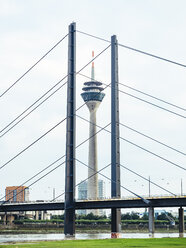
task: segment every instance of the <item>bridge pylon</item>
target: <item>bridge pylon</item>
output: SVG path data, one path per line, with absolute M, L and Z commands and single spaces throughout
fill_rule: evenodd
M 66 237 L 70 236 L 70 237 L 75 235 L 75 149 L 76 127 L 76 117 L 75 113 L 76 109 L 76 25 L 77 24 L 73 23 L 69 25 L 68 58 L 68 73 L 67 96 L 67 113 L 66 136 L 66 160 L 65 183 L 65 210 L 64 229 L 64 233 Z
M 119 198 L 121 197 L 120 188 L 120 148 L 119 127 L 119 105 L 118 82 L 118 43 L 117 39 L 115 35 L 114 34 L 111 38 L 111 197 L 114 198 Z M 121 228 L 121 210 L 117 208 L 112 208 L 111 211 L 111 237 L 113 238 L 117 238 L 120 236 Z

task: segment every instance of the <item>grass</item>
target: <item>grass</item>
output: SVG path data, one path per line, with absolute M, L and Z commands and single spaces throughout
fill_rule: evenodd
M 153 239 L 116 239 L 94 240 L 74 240 L 52 241 L 40 241 L 25 243 L 18 243 L 6 244 L 0 245 L 0 248 L 4 247 L 9 248 L 78 248 L 76 247 L 85 248 L 105 248 L 103 247 L 110 248 L 186 248 L 186 238 L 161 238 L 157 239 L 155 238 Z

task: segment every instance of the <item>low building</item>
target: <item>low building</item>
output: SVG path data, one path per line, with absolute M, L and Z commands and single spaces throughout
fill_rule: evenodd
M 5 196 L 6 194 L 5 200 L 11 202 L 22 202 L 29 201 L 29 188 L 25 186 L 8 186 L 7 188 L 6 186 L 5 192 Z

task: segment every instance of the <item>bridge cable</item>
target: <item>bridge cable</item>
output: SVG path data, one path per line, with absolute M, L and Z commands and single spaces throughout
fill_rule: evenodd
M 42 172 L 47 169 L 55 163 L 57 162 L 65 156 L 65 155 L 62 157 L 61 157 L 51 164 L 42 170 L 34 176 L 30 178 L 30 179 L 25 182 L 24 181 L 24 185 L 26 183 L 38 175 Z M 28 186 L 27 188 L 31 186 L 49 174 L 60 166 L 62 164 L 60 164 L 49 172 L 47 173 L 43 176 L 38 179 L 33 183 Z M 83 144 L 95 135 L 101 131 L 106 127 L 109 125 L 110 125 L 110 123 L 108 124 L 103 128 L 102 128 L 97 132 L 95 132 L 97 133 L 93 135 L 81 143 L 75 148 L 77 148 Z M 151 183 L 152 183 L 161 188 L 172 194 L 173 194 L 172 192 L 168 191 L 162 187 L 156 184 L 151 181 Z M 135 172 L 131 170 L 129 171 L 131 171 L 137 175 L 141 177 L 146 180 L 149 180 L 141 176 Z M 129 170 L 128 168 L 122 165 L 120 165 L 124 168 Z M 22 192 L 23 190 L 19 192 L 18 193 L 18 194 Z M 17 187 L 18 188 L 21 186 Z M 108 165 L 107 166 L 108 168 Z M 22 185 L 23 187 L 23 184 Z
M 115 183 L 120 185 L 120 187 L 124 188 L 124 189 L 133 194 L 141 199 L 147 204 L 151 203 L 150 202 L 150 201 L 145 199 L 137 194 L 128 189 L 120 184 L 101 173 L 100 172 L 110 166 L 112 164 L 109 164 L 107 165 L 98 171 L 97 171 L 93 174 L 77 184 L 74 186 L 76 187 L 82 183 L 86 181 L 92 177 L 97 174 L 99 174 L 104 177 L 110 181 L 115 182 Z M 94 171 L 95 171 L 95 170 L 83 162 L 77 159 L 75 160 L 82 164 L 91 169 Z M 65 192 L 63 192 L 63 193 L 54 198 L 51 202 L 55 201 L 57 199 L 65 194 Z
M 18 153 L 13 157 L 1 166 L 0 165 L 0 170 L 15 159 L 16 158 L 28 149 L 33 145 L 36 143 L 45 136 L 53 130 L 58 126 L 64 121 L 68 118 L 67 117 L 63 119 L 50 129 L 46 132 L 33 142 L 25 148 Z M 77 111 L 82 108 L 85 104 L 86 103 L 83 104 L 79 107 L 75 110 Z M 108 124 L 107 125 L 107 126 L 111 124 L 110 123 Z M 109 86 L 105 87 L 106 88 Z
M 20 155 L 27 150 L 32 146 L 35 144 L 49 133 L 61 124 L 67 119 L 67 117 L 63 119 L 54 126 L 48 130 L 48 131 L 43 134 L 38 138 L 22 150 L 9 160 L 1 166 L 0 165 L 0 170 L 10 163 L 11 162 Z
M 128 93 L 122 90 L 118 89 L 118 91 L 129 96 L 141 101 L 142 101 L 151 105 L 158 108 L 166 111 L 173 114 L 183 118 L 186 118 L 186 116 L 180 114 L 165 108 L 153 103 L 138 97 L 134 95 Z M 80 73 L 78 74 L 87 78 L 88 78 L 92 79 L 90 77 L 86 76 L 83 74 Z M 103 85 L 107 85 L 108 84 L 102 83 Z M 97 82 L 100 82 L 96 80 L 94 80 Z M 110 87 L 111 87 L 110 83 L 109 86 Z
M 90 176 L 80 182 L 75 185 L 75 187 L 79 186 L 80 184 L 86 181 L 90 178 L 99 173 L 111 165 L 112 164 L 109 164 L 107 165 L 101 169 Z M 59 195 L 52 200 L 50 201 L 53 202 L 54 201 L 65 194 L 65 191 Z
M 109 164 L 107 165 L 101 169 L 85 179 L 74 186 L 76 187 L 82 183 L 86 181 L 90 178 L 97 174 L 100 174 L 101 171 L 105 169 L 112 164 Z M 147 181 L 149 181 L 149 180 L 139 174 L 134 171 L 133 171 L 130 169 L 129 169 L 126 167 L 120 164 L 120 166 L 124 168 L 125 169 L 129 170 L 131 172 Z M 176 196 L 175 194 L 169 191 L 163 187 L 157 184 L 152 181 L 151 182 L 151 183 L 167 192 L 175 196 Z M 54 201 L 65 194 L 65 192 L 63 192 L 63 193 L 59 195 L 52 200 L 50 201 L 52 202 Z M 87 167 L 91 168 L 93 170 L 92 168 L 87 165 Z
M 44 168 L 38 172 L 30 178 L 28 179 L 23 183 L 19 186 L 14 189 L 16 190 L 23 186 L 37 176 L 49 168 L 60 160 L 66 156 L 64 154 L 63 156 L 59 158 Z M 5 194 L 1 199 L 0 197 L 0 201 L 5 198 L 6 200 L 6 195 L 8 194 Z M 13 189 L 10 193 L 9 191 L 9 194 L 13 193 L 14 190 Z
M 39 107 L 52 96 L 60 89 L 68 83 L 66 82 L 60 86 L 48 96 L 36 106 L 25 115 L 13 125 L 1 135 L 0 134 L 0 138 L 1 138 L 16 126 L 28 116 Z M 18 119 L 25 113 L 33 106 L 42 98 L 43 98 L 46 93 L 44 95 L 37 100 L 26 109 L 12 121 L 1 130 L 0 133 L 6 129 Z M 62 80 L 64 79 L 60 80 L 60 83 Z
M 161 159 L 162 160 L 163 160 L 181 169 L 186 170 L 186 168 L 183 167 L 163 157 L 145 148 L 130 141 L 120 136 L 119 137 L 119 138 L 125 141 L 130 144 L 139 148 L 142 150 L 143 150 Z M 100 129 L 101 127 L 94 123 L 76 114 L 76 116 L 77 116 L 81 119 L 94 125 L 99 127 Z M 110 133 L 112 132 L 106 129 L 104 129 L 106 132 Z
M 107 165 L 84 180 L 77 184 L 76 184 L 75 188 L 76 187 L 82 183 L 86 181 L 90 178 L 97 174 L 99 174 L 111 181 L 115 182 L 116 181 L 112 180 L 106 176 L 101 173 L 100 172 L 110 166 L 112 164 L 109 164 Z M 32 183 L 28 186 L 25 188 L 28 188 L 36 183 L 45 177 L 58 168 L 66 162 L 67 161 L 64 161 L 51 170 L 41 177 Z M 120 184 L 120 187 L 124 188 L 126 190 L 135 195 L 141 199 L 147 204 L 149 204 L 149 201 L 138 195 Z M 148 179 L 147 179 L 135 172 L 120 164 L 120 166 L 126 169 L 139 176 L 148 181 Z M 172 194 L 176 196 L 176 195 L 162 187 L 155 183 L 151 181 L 151 183 Z M 63 192 L 63 193 L 54 198 L 51 202 L 55 201 L 56 199 L 65 194 L 65 192 Z M 77 159 L 75 159 L 79 162 L 89 168 L 90 168 L 95 171 L 95 170 L 90 167 L 84 163 Z M 13 196 L 7 201 L 5 201 L 1 204 L 0 205 L 3 205 L 11 199 L 13 199 L 14 196 Z M 26 189 L 24 189 L 15 194 L 17 195 L 16 196 L 25 190 Z M 53 164 L 60 160 L 58 159 L 53 163 Z M 21 187 L 20 185 L 17 189 Z
M 47 175 L 49 174 L 60 166 L 61 164 L 59 165 L 43 176 L 39 179 L 35 181 L 35 182 L 28 186 L 29 187 L 37 182 Z M 47 168 L 55 163 L 61 159 L 62 159 L 62 157 L 61 157 L 46 168 L 40 172 L 38 173 L 30 179 L 25 182 L 27 182 L 33 178 L 37 175 L 41 173 L 43 171 L 47 169 Z M 152 181 L 150 182 L 157 186 L 172 194 L 173 194 L 172 192 L 168 191 L 164 188 L 160 186 L 159 185 L 154 183 Z M 77 146 L 76 148 L 83 144 L 84 143 L 91 138 L 92 138 L 92 136 Z M 102 130 L 99 130 L 96 134 L 104 129 L 109 125 L 110 125 L 110 123 L 108 124 L 103 128 L 100 129 Z M 137 175 L 143 178 L 143 177 L 138 174 L 135 172 L 131 170 L 129 171 L 131 171 Z M 122 165 L 120 165 L 124 168 L 129 170 L 128 168 Z M 60 194 L 59 196 L 54 199 L 52 200 L 54 200 L 61 196 Z M 144 177 L 144 179 L 148 181 L 148 179 L 145 179 Z M 94 173 L 96 174 L 99 172 Z M 105 166 L 108 167 L 108 166 L 109 165 Z M 20 187 L 19 185 L 18 189 Z M 64 194 L 63 192 L 62 196 Z M 138 196 L 138 197 L 142 198 L 139 196 Z M 105 167 L 102 169 L 103 170 Z M 108 131 L 107 129 L 106 131 Z M 63 158 L 64 156 L 65 156 L 64 154 Z M 110 178 L 109 180 L 111 180 Z M 81 181 L 80 183 L 82 183 Z
M 171 192 L 159 185 L 151 181 L 152 183 L 153 184 L 162 189 L 168 192 L 169 193 L 173 194 L 171 195 L 175 195 L 175 194 Z M 97 125 L 95 125 L 101 129 L 97 132 L 96 132 L 95 136 L 97 133 L 103 130 L 107 131 L 106 128 L 106 127 L 110 125 L 112 123 L 110 123 L 105 126 L 101 128 L 101 127 Z M 127 169 L 134 173 L 140 177 L 148 181 L 149 180 L 144 177 L 133 171 L 122 165 L 120 166 L 125 167 L 123 168 Z M 83 142 L 79 144 L 76 148 L 78 147 L 93 137 L 94 135 L 92 135 L 92 136 Z M 82 118 L 80 116 L 76 115 L 77 116 L 80 118 Z
M 172 60 L 164 58 L 165 57 L 160 57 L 160 56 L 149 53 L 135 48 L 124 45 L 125 44 L 118 43 L 118 45 L 122 47 L 133 51 L 136 52 L 149 56 L 150 56 L 157 59 L 162 60 L 166 62 L 168 62 L 182 67 L 186 68 L 186 65 Z M 88 36 L 94 38 L 110 43 L 111 43 L 111 41 L 88 33 L 77 30 L 76 31 L 80 33 Z
M 132 90 L 147 96 L 159 101 L 163 102 L 164 103 L 172 106 L 181 110 L 186 111 L 186 109 L 184 108 L 169 102 L 154 96 L 145 92 L 130 86 L 119 82 L 117 83 Z
M 122 168 L 125 169 L 136 175 L 145 180 L 149 182 L 149 180 L 150 179 L 148 179 L 144 177 L 138 173 L 121 164 L 120 163 L 120 167 L 124 167 Z M 150 184 L 151 183 L 156 186 L 171 194 L 175 196 L 177 196 L 177 195 L 168 190 L 156 183 L 152 181 L 150 181 Z
M 184 152 L 180 151 L 179 150 L 164 143 L 160 141 L 158 141 L 158 140 L 151 137 L 139 131 L 124 124 L 120 122 L 119 124 L 127 128 L 128 129 L 133 131 L 141 135 L 154 141 L 155 142 L 156 142 L 170 149 L 183 155 L 186 155 Z
M 9 87 L 3 92 L 0 96 L 1 97 L 4 95 L 14 86 L 27 74 L 41 61 L 55 48 L 70 34 L 66 34 L 63 38 L 58 41 L 49 51 L 46 52 L 48 53 L 46 53 L 34 64 L 23 74 Z
M 125 127 L 126 128 L 135 132 L 141 135 L 154 141 L 168 148 L 173 150 L 174 151 L 179 153 L 183 155 L 186 155 L 185 153 L 174 148 L 160 141 L 158 141 L 158 140 L 151 137 L 147 135 L 146 135 L 143 133 L 124 124 L 123 125 L 120 121 L 119 123 L 120 125 Z
M 66 156 L 64 155 L 61 157 L 60 157 L 56 160 L 47 166 L 43 169 L 41 170 L 33 176 L 27 180 L 19 186 L 16 188 L 16 190 L 31 180 L 43 172 L 47 169 L 49 168 L 60 160 Z M 105 128 L 109 126 L 111 123 L 108 124 L 104 126 L 106 127 L 104 127 L 99 130 L 94 134 L 90 137 L 86 139 L 82 142 L 76 146 L 76 150 L 78 148 L 85 143 L 91 138 L 96 135 L 100 132 Z M 0 198 L 0 200 L 4 199 L 6 196 L 6 194 L 4 197 Z M 9 192 L 11 193 L 14 191 Z
M 135 193 L 127 188 L 123 186 L 119 183 L 115 181 L 110 178 L 99 172 L 100 175 L 104 177 L 110 181 L 120 185 L 120 187 L 121 187 L 127 191 L 131 193 L 137 197 L 138 197 L 144 202 L 148 205 L 149 205 L 150 201 L 146 199 L 145 199 L 139 195 Z M 95 170 L 83 162 L 78 159 L 76 159 L 78 162 L 95 171 Z
M 12 124 L 18 119 L 31 108 L 44 97 L 52 90 L 57 86 L 58 86 L 60 82 L 61 82 L 66 78 L 69 76 L 67 75 L 60 80 L 53 86 L 41 96 L 32 104 L 27 108 L 13 120 L 1 130 L 0 129 L 0 134 L 3 131 Z M 33 109 L 23 117 L 10 128 L 0 136 L 0 138 L 4 136 L 7 133 L 13 128 L 16 126 L 30 114 L 52 96 L 68 82 L 65 82 L 64 84 L 59 87 L 52 93 L 47 97 Z M 110 47 L 110 45 L 104 49 L 96 56 L 92 59 L 79 70 L 75 73 L 78 74 L 90 64 L 96 59 Z
M 66 162 L 67 161 L 65 161 L 61 163 L 51 170 L 39 178 L 33 182 L 28 186 L 25 188 L 28 188 L 36 183 L 48 175 L 54 171 Z M 0 206 L 3 205 L 11 199 L 13 199 L 14 196 L 12 196 L 9 200 L 4 202 L 1 204 L 0 205 Z M 26 189 L 22 189 L 22 190 L 15 194 L 16 196 L 25 190 Z
M 169 102 L 164 100 L 152 95 L 147 93 L 143 91 L 130 86 L 119 82 L 117 83 L 132 90 L 147 96 L 159 101 L 160 101 L 174 107 L 184 111 L 186 111 L 186 109 L 184 108 Z M 81 73 L 78 74 L 80 75 L 91 80 L 91 77 L 89 76 L 87 76 Z M 100 82 L 101 81 L 95 80 L 96 82 Z
M 183 118 L 184 118 L 185 120 L 186 116 L 180 114 L 165 108 L 153 103 L 143 99 L 131 94 L 119 89 L 118 91 L 129 96 L 141 101 L 151 105 L 158 108 L 173 114 Z
M 81 108 L 83 105 L 80 107 Z M 65 119 L 66 119 L 66 118 L 65 117 Z

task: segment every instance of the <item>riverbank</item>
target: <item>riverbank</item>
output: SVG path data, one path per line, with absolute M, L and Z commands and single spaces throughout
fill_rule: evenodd
M 51 228 L 42 226 L 29 227 L 29 226 L 22 227 L 16 226 L 6 226 L 0 228 L 0 235 L 5 234 L 3 235 L 14 234 L 43 234 L 64 233 L 64 228 L 62 227 Z M 91 234 L 106 233 L 110 233 L 110 226 L 106 227 L 101 227 L 98 226 L 90 228 L 91 227 L 80 227 L 82 228 L 76 227 L 76 233 L 87 233 Z M 121 232 L 126 233 L 148 233 L 148 228 L 139 229 L 135 228 L 125 229 L 127 228 L 122 228 Z M 156 227 L 155 232 L 160 233 L 178 233 L 178 229 L 168 228 L 157 228 Z
M 60 247 L 67 248 L 71 247 L 75 248 L 79 247 L 84 248 L 101 248 L 105 246 L 108 248 L 124 248 L 122 247 L 129 248 L 133 247 L 154 248 L 177 248 L 177 247 L 181 248 L 185 248 L 186 246 L 186 238 L 167 238 L 159 239 L 153 238 L 155 239 L 119 239 L 89 240 L 71 240 L 55 241 L 51 241 L 21 242 L 13 242 L 0 245 L 0 247 L 13 248 L 28 248 L 32 247 L 33 248 L 35 247 L 40 248 L 40 247 L 45 248 L 56 248 Z

